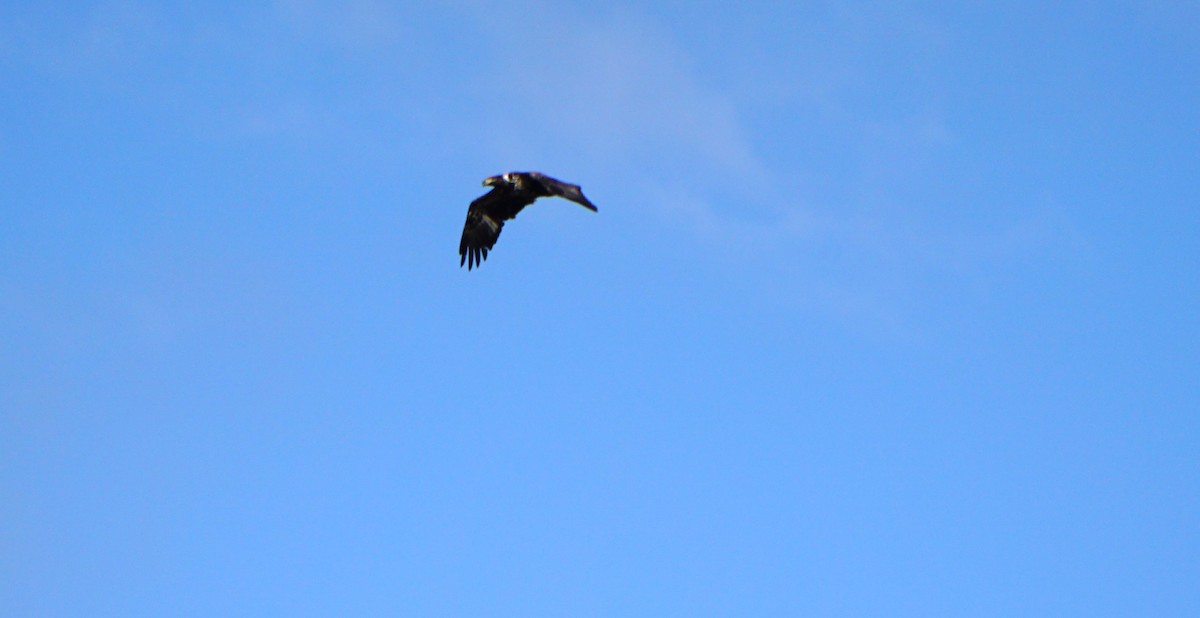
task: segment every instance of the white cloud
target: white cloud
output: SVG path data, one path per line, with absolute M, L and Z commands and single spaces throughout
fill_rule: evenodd
M 52 41 L 77 56 L 94 55 L 87 68 L 102 75 L 109 66 L 120 69 L 169 45 L 185 59 L 212 70 L 193 83 L 187 73 L 166 73 L 183 84 L 169 92 L 176 114 L 198 116 L 202 133 L 339 142 L 357 149 L 378 136 L 391 160 L 428 156 L 452 163 L 446 174 L 532 167 L 595 187 L 640 210 L 629 217 L 659 217 L 723 263 L 765 269 L 780 294 L 813 290 L 837 311 L 895 317 L 910 290 L 934 278 L 983 281 L 996 269 L 1048 251 L 1076 251 L 1082 243 L 1062 211 L 996 204 L 999 216 L 944 219 L 923 199 L 931 187 L 944 201 L 977 194 L 942 181 L 944 163 L 963 147 L 942 110 L 944 81 L 932 67 L 945 50 L 946 35 L 910 11 L 815 15 L 786 54 L 774 53 L 798 37 L 780 25 L 771 38 L 721 41 L 722 58 L 710 57 L 677 25 L 628 8 L 567 9 L 557 5 L 483 5 L 472 1 L 415 7 L 373 0 L 279 0 L 272 5 L 193 20 L 154 5 L 130 1 L 102 3 L 85 21 L 57 29 L 72 34 Z M 5 28 L 2 35 L 10 48 L 24 41 L 19 30 Z M 968 183 L 964 175 L 988 173 L 958 168 L 948 183 Z
M 710 75 L 670 30 L 643 14 L 618 10 L 573 14 L 541 5 L 536 10 L 478 11 L 479 27 L 495 52 L 480 90 L 482 106 L 494 110 L 485 127 L 498 160 L 538 163 L 548 160 L 596 173 L 620 174 L 628 192 L 704 244 L 711 255 L 771 272 L 775 287 L 793 294 L 801 287 L 812 294 L 804 296 L 838 314 L 848 314 L 899 329 L 911 316 L 916 291 L 939 280 L 987 282 L 998 271 L 1034 255 L 1051 255 L 1077 246 L 1061 213 L 1023 216 L 1017 203 L 991 226 L 966 219 L 946 220 L 921 201 L 921 189 L 943 190 L 939 168 L 960 144 L 941 107 L 935 76 L 925 73 L 946 37 L 937 26 L 906 10 L 862 15 L 834 12 L 821 41 L 803 47 L 827 62 L 788 68 L 768 55 L 751 54 L 766 63 L 752 67 L 757 78 L 797 82 L 798 89 L 758 89 L 756 96 L 776 96 L 815 119 L 804 122 L 844 151 L 845 167 L 834 169 L 821 162 L 834 178 L 818 192 L 805 189 L 804 157 L 772 159 L 756 143 L 741 106 L 762 105 L 751 96 L 721 90 L 721 76 Z M 861 49 L 877 36 L 890 37 L 908 56 L 898 59 L 880 57 L 882 46 Z M 889 93 L 886 84 L 903 83 L 910 74 L 921 85 L 907 85 L 904 94 Z M 782 130 L 797 132 L 796 148 L 811 148 L 796 125 Z
M 616 11 L 586 18 L 543 8 L 537 11 L 518 11 L 486 15 L 479 30 L 491 36 L 496 55 L 488 72 L 493 99 L 483 102 L 503 109 L 494 140 L 523 142 L 527 150 L 549 151 L 554 156 L 585 162 L 590 167 L 622 172 L 636 183 L 677 182 L 731 182 L 762 183 L 767 175 L 731 98 L 701 81 L 697 66 L 669 33 L 637 13 Z M 629 172 L 644 169 L 644 178 Z
M 273 4 L 275 16 L 302 37 L 313 37 L 331 40 L 350 49 L 368 49 L 404 43 L 411 19 L 405 19 L 404 11 L 396 4 L 377 0 L 345 0 L 338 2 L 323 0 L 276 0 Z

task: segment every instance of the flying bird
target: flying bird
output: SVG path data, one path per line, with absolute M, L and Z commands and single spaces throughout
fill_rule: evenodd
M 561 197 L 577 203 L 593 211 L 598 209 L 582 193 L 578 185 L 563 182 L 537 172 L 509 172 L 501 175 L 488 177 L 483 182 L 483 186 L 491 186 L 492 190 L 474 200 L 469 207 L 460 245 L 460 267 L 465 264 L 470 270 L 485 260 L 499 236 L 505 221 L 512 219 L 524 208 L 540 197 Z

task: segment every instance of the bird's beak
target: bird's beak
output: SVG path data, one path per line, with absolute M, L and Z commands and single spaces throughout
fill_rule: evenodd
M 493 186 L 497 184 L 501 180 L 501 176 L 494 176 L 483 179 L 482 186 Z

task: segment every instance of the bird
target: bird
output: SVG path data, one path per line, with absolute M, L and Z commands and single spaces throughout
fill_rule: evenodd
M 561 197 L 579 204 L 594 212 L 598 209 L 586 198 L 578 185 L 563 182 L 535 171 L 527 172 L 509 172 L 484 179 L 482 185 L 492 187 L 491 191 L 472 201 L 469 207 L 459 248 L 460 268 L 465 264 L 469 270 L 482 264 L 499 237 L 505 221 L 513 219 L 520 211 L 540 197 Z

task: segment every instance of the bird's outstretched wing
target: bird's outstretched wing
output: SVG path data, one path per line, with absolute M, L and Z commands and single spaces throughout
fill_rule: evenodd
M 486 257 L 488 252 L 494 245 L 503 227 L 503 221 L 494 220 L 482 209 L 472 206 L 468 212 L 459 248 L 460 258 L 460 266 L 466 263 L 469 270 L 483 261 Z
M 466 264 L 469 270 L 478 265 L 486 258 L 499 236 L 505 221 L 513 218 L 520 210 L 533 201 L 533 197 L 520 194 L 515 194 L 506 188 L 498 187 L 473 201 L 469 207 L 460 244 L 460 266 Z
M 597 211 L 597 207 L 588 200 L 583 194 L 579 185 L 563 182 L 538 172 L 530 172 L 528 175 L 539 182 L 546 190 L 549 196 L 556 196 L 564 198 L 577 203 L 593 211 Z

